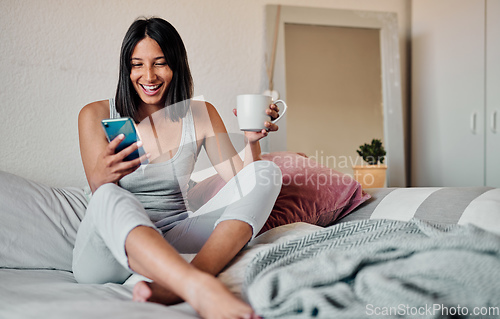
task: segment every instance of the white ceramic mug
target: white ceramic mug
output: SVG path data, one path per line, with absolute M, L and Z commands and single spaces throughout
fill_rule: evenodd
M 264 122 L 268 121 L 272 123 L 275 123 L 281 119 L 287 110 L 287 104 L 282 100 L 271 101 L 273 100 L 270 96 L 258 94 L 246 94 L 237 96 L 237 117 L 240 130 L 245 131 L 260 131 L 263 129 L 267 129 Z M 276 119 L 272 121 L 270 116 L 265 113 L 271 104 L 275 104 L 280 103 L 284 105 L 284 109 L 280 111 L 280 116 Z

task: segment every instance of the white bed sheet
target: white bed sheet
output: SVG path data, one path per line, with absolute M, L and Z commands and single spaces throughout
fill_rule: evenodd
M 137 303 L 131 301 L 133 285 L 143 277 L 134 275 L 122 285 L 116 284 L 92 285 L 77 284 L 71 272 L 58 270 L 33 270 L 7 269 L 0 269 L 0 318 L 12 319 L 31 318 L 71 319 L 88 318 L 118 318 L 123 319 L 144 318 L 145 314 L 149 317 L 185 319 L 190 318 L 199 318 L 196 312 L 186 303 L 168 307 L 152 303 Z M 318 230 L 321 227 L 304 223 L 296 223 L 275 228 L 254 239 L 233 261 L 219 276 L 220 280 L 236 295 L 241 296 L 241 290 L 246 266 L 256 254 L 273 246 Z M 193 257 L 186 254 L 185 258 L 189 260 Z

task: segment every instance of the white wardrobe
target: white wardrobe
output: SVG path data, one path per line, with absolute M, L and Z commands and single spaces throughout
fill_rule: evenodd
M 500 0 L 413 0 L 412 5 L 412 58 L 411 149 L 411 186 L 491 186 L 500 187 Z

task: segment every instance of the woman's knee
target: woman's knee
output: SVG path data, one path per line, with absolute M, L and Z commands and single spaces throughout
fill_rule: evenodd
M 99 203 L 108 200 L 111 195 L 119 193 L 121 188 L 117 185 L 113 183 L 107 183 L 102 185 L 93 193 L 91 198 L 89 204 L 90 205 L 97 202 Z
M 102 185 L 93 193 L 88 205 L 85 215 L 86 220 L 90 219 L 94 220 L 99 218 L 100 213 L 104 212 L 103 203 L 107 202 L 110 196 L 110 193 L 114 192 L 114 187 L 119 187 L 114 184 L 109 183 Z
M 107 183 L 102 185 L 92 194 L 91 201 L 95 200 L 98 201 L 102 200 L 104 198 L 102 197 L 107 198 L 112 194 L 119 193 L 123 189 L 117 185 L 113 183 Z
M 141 206 L 137 199 L 132 194 L 115 184 L 111 183 L 107 183 L 100 186 L 94 193 L 91 198 L 87 209 L 85 218 L 89 218 L 99 222 L 104 217 L 110 217 L 108 216 L 119 207 L 123 207 L 123 205 L 135 207 Z
M 282 174 L 281 170 L 274 162 L 265 160 L 262 160 L 251 163 L 255 166 L 254 167 L 256 175 L 256 181 L 259 188 L 265 188 L 272 192 L 278 192 L 278 194 L 281 189 L 282 183 Z

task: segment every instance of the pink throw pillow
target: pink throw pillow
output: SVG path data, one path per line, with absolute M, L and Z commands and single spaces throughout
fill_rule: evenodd
M 272 161 L 280 167 L 283 177 L 283 186 L 268 220 L 260 232 L 261 233 L 278 226 L 298 222 L 305 222 L 321 226 L 327 226 L 344 217 L 371 196 L 363 191 L 360 184 L 351 177 L 321 165 L 314 160 L 293 152 L 276 152 L 263 155 L 262 159 Z M 218 175 L 214 175 L 195 185 L 188 193 L 189 208 L 195 211 L 213 197 L 225 184 L 224 180 Z

